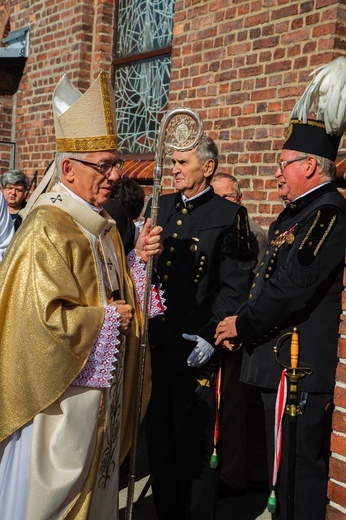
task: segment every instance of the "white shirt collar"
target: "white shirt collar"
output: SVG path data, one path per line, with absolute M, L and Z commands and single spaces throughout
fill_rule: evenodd
M 98 213 L 100 213 L 103 209 L 103 207 L 96 207 L 90 204 L 86 201 L 77 195 L 73 192 L 65 185 L 60 182 L 62 181 L 59 181 L 59 186 L 62 186 L 64 190 L 66 190 L 69 194 L 69 195 L 82 203 L 94 211 Z
M 210 186 L 209 185 L 206 189 L 194 196 L 190 198 L 188 198 L 184 195 L 182 193 L 182 200 L 185 206 L 187 202 L 195 199 L 199 197 L 205 193 L 210 190 Z
M 311 193 L 316 190 L 327 184 L 330 184 L 330 181 L 327 181 L 317 186 L 306 192 L 292 201 L 293 202 L 295 202 L 301 198 L 304 197 L 310 193 Z

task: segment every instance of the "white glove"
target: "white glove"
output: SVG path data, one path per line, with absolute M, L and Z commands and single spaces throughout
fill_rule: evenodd
M 198 343 L 191 353 L 187 360 L 187 364 L 192 367 L 198 367 L 206 363 L 211 358 L 215 351 L 214 347 L 210 345 L 207 341 L 197 335 L 190 335 L 185 333 L 181 334 L 184 339 Z

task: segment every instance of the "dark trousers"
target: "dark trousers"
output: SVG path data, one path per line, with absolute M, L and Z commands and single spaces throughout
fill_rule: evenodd
M 329 447 L 331 428 L 331 406 L 332 394 L 315 394 L 309 393 L 304 414 L 297 417 L 295 466 L 294 485 L 294 520 L 325 520 L 327 497 Z M 285 413 L 283 425 L 283 447 L 281 465 L 277 485 L 277 511 L 273 516 L 273 520 L 287 520 L 288 503 L 287 499 L 288 485 L 289 429 L 289 416 Z M 261 391 L 265 409 L 267 442 L 268 462 L 271 483 L 274 454 L 274 428 L 276 391 Z
M 237 490 L 242 490 L 246 488 L 247 466 L 247 408 L 250 390 L 251 387 L 239 381 L 242 355 L 241 350 L 233 353 L 225 351 L 222 357 L 222 389 L 220 423 L 220 471 L 221 479 L 230 487 Z
M 159 520 L 213 520 L 215 516 L 218 486 L 218 473 L 210 468 L 210 459 L 213 448 L 214 408 L 214 388 L 204 387 L 193 407 L 183 421 L 181 419 L 188 404 L 195 394 L 198 383 L 193 375 L 193 370 L 182 375 L 170 378 L 164 376 L 164 370 L 160 370 L 155 359 L 155 352 L 153 352 L 152 394 L 145 420 L 149 464 L 151 472 L 155 474 L 155 479 L 152 486 L 153 496 L 155 507 Z M 173 432 L 177 432 L 173 445 L 157 471 L 157 465 Z

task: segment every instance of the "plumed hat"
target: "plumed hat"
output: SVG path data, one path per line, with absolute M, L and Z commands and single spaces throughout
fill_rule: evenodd
M 83 94 L 72 84 L 65 74 L 57 85 L 53 95 L 53 107 L 57 152 L 75 152 L 79 153 L 112 150 L 117 149 L 117 144 L 115 124 L 115 108 L 114 93 L 110 83 L 103 71 L 97 78 L 87 91 Z
M 316 75 L 304 92 L 301 98 L 296 104 L 291 114 L 289 127 L 288 127 L 283 148 L 321 156 L 334 161 L 337 155 L 339 144 L 346 127 L 346 57 L 339 57 L 328 64 L 320 67 L 310 75 Z M 315 117 L 308 116 L 313 113 Z

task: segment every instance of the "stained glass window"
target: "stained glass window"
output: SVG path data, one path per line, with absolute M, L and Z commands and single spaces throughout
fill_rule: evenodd
M 174 8 L 174 0 L 118 0 L 118 18 L 116 38 L 115 71 L 115 77 L 114 84 L 117 118 L 118 147 L 121 154 L 149 154 L 155 151 L 156 138 L 162 114 L 167 107 L 170 74 L 172 31 Z

